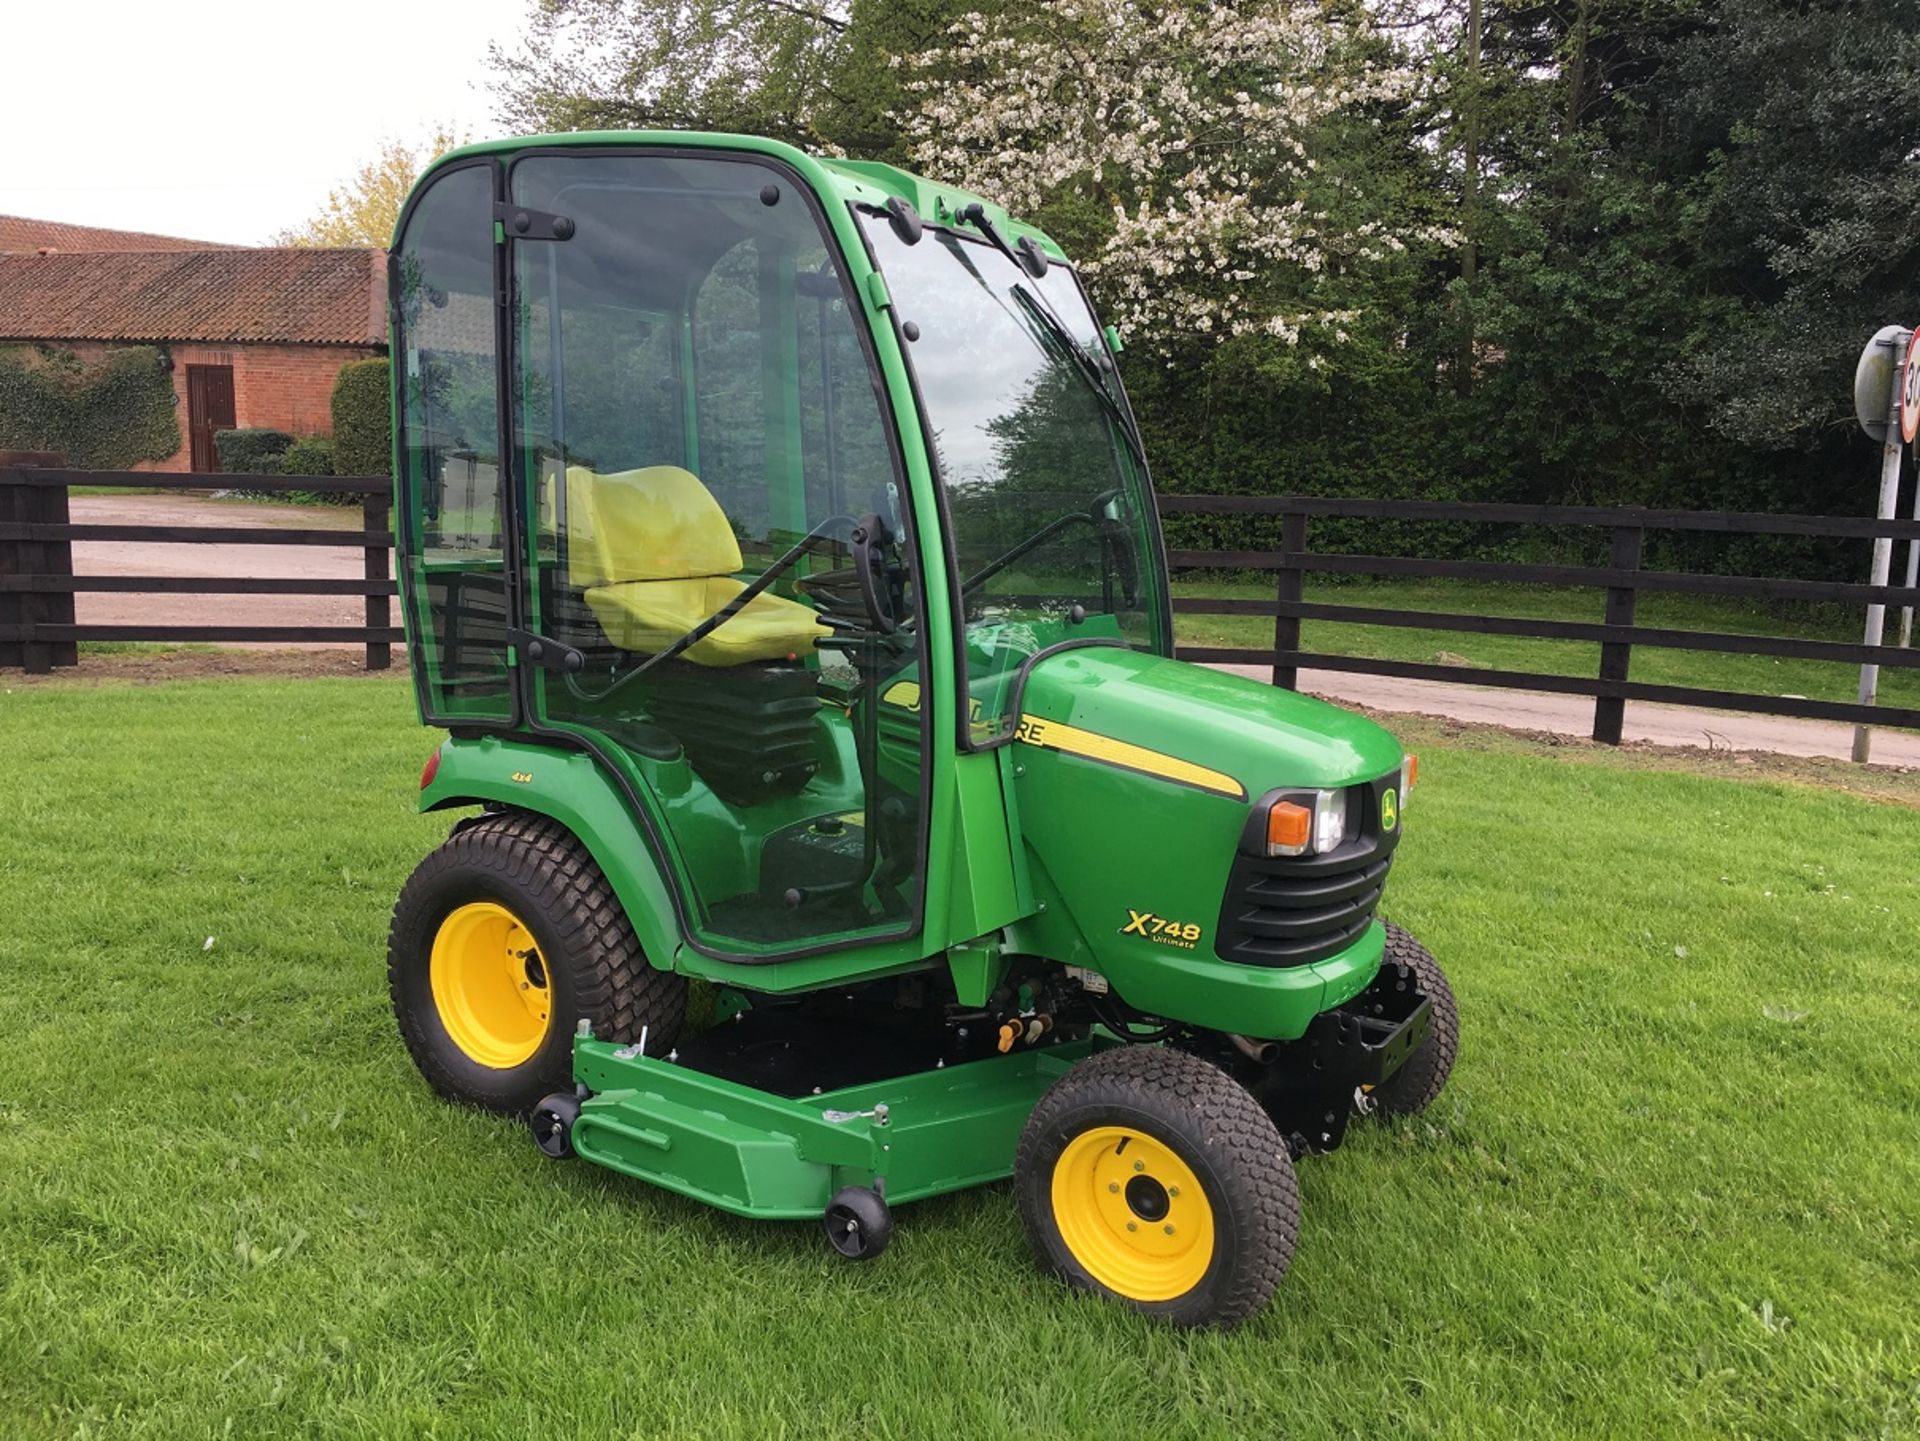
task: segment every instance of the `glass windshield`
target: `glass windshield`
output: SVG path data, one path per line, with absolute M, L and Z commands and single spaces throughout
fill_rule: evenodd
M 1097 324 L 1071 271 L 1056 265 L 1037 281 L 991 244 L 929 227 L 915 245 L 905 244 L 882 217 L 864 216 L 870 242 L 887 280 L 908 350 L 945 499 L 960 582 L 966 668 L 976 742 L 1009 733 L 1016 718 L 1008 714 L 1008 685 L 1027 655 L 1066 640 L 1109 638 L 1149 651 L 1162 647 L 1164 605 L 1144 475 L 1129 442 L 1116 378 L 1111 375 Z

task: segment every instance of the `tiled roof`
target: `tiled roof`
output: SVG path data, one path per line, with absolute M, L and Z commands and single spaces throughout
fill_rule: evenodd
M 219 243 L 186 239 L 143 232 L 117 230 L 0 214 L 0 253 L 33 253 L 45 250 L 67 252 L 182 251 L 232 248 Z
M 384 252 L 376 249 L 332 249 L 291 247 L 0 256 L 0 339 L 384 344 Z

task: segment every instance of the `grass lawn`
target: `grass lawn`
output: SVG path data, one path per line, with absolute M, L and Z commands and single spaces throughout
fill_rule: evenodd
M 412 813 L 415 777 L 432 745 L 399 678 L 22 685 L 0 677 L 1 879 L 14 911 L 0 959 L 0 1436 L 958 1437 L 1920 1436 L 1920 1080 L 1915 1064 L 1916 797 L 1876 799 L 1751 770 L 1531 744 L 1412 722 L 1425 764 L 1388 904 L 1449 965 L 1462 1006 L 1465 1048 L 1451 1089 L 1426 1121 L 1360 1129 L 1341 1153 L 1303 1162 L 1304 1222 L 1294 1269 L 1265 1313 L 1232 1334 L 1178 1334 L 1052 1284 L 1030 1266 L 1006 1185 L 903 1208 L 893 1250 L 861 1268 L 832 1260 L 813 1225 L 746 1224 L 587 1166 L 545 1162 L 516 1124 L 438 1104 L 412 1070 L 387 1011 L 382 943 L 393 893 L 447 823 Z
M 1599 645 L 1588 643 L 1309 620 L 1302 622 L 1304 649 L 1326 653 L 1593 677 L 1598 674 Z M 1486 582 L 1395 580 L 1332 583 L 1309 576 L 1306 598 L 1317 602 L 1389 609 L 1599 622 L 1604 619 L 1605 592 L 1590 588 L 1535 587 Z M 1845 663 L 1642 647 L 1632 653 L 1631 680 L 1753 693 L 1851 701 L 1857 697 L 1858 667 Z M 1789 619 L 1738 599 L 1647 592 L 1638 598 L 1636 622 L 1652 627 L 1860 642 L 1863 638 L 1863 607 Z M 1176 637 L 1186 645 L 1272 647 L 1273 620 L 1266 617 L 1183 614 L 1175 617 Z M 1175 579 L 1174 594 L 1185 597 L 1273 599 L 1272 579 L 1194 576 Z M 1886 705 L 1920 706 L 1920 669 L 1882 668 L 1879 699 Z M 1897 641 L 1899 613 L 1892 611 L 1887 622 L 1887 643 Z

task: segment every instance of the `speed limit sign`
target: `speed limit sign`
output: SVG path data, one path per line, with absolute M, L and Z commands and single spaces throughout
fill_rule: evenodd
M 1900 428 L 1903 441 L 1911 445 L 1920 433 L 1920 330 L 1916 330 L 1909 341 L 1900 380 L 1899 401 Z

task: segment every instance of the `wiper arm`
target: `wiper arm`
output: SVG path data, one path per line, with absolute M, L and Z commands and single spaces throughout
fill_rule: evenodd
M 1057 344 L 1086 381 L 1144 474 L 1146 466 L 1145 456 L 1126 415 L 1107 387 L 1104 372 L 1098 360 L 1072 333 L 1049 302 L 1029 289 L 1023 281 L 1015 281 L 1011 290 L 1029 316 Z M 961 208 L 957 218 L 971 224 L 1024 275 L 1027 267 L 988 216 L 980 202 L 972 202 Z
M 1145 457 L 1124 411 L 1106 387 L 1100 366 L 1050 309 L 1044 307 L 1023 282 L 1015 282 L 1011 290 L 1029 316 L 1065 351 L 1112 423 L 1122 436 L 1136 463 L 1145 471 Z

